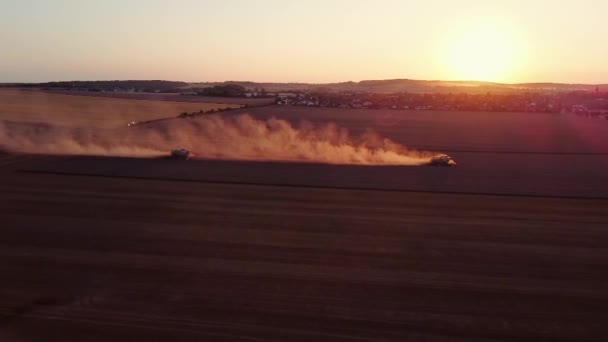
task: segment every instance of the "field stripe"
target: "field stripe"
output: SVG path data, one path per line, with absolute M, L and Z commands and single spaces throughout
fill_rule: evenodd
M 508 193 L 474 192 L 444 191 L 400 189 L 394 189 L 367 187 L 348 187 L 317 185 L 307 185 L 283 183 L 226 181 L 220 181 L 189 179 L 179 178 L 161 177 L 134 176 L 101 174 L 89 173 L 52 171 L 40 170 L 20 169 L 16 172 L 30 174 L 39 174 L 63 176 L 74 176 L 140 180 L 145 180 L 174 182 L 208 184 L 234 185 L 247 186 L 272 186 L 294 188 L 310 188 L 340 190 L 367 191 L 393 192 L 406 193 L 426 193 L 483 196 L 517 197 L 532 198 L 572 199 L 583 200 L 604 200 L 608 201 L 608 196 L 572 196 L 550 195 L 531 194 L 521 193 Z
M 8 166 L 12 165 L 17 164 L 24 161 L 31 160 L 32 158 L 31 156 L 27 155 L 19 155 L 11 154 L 11 155 L 0 157 L 0 167 Z

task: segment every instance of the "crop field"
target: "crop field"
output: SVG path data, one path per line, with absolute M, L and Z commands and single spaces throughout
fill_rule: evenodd
M 476 195 L 214 183 L 125 177 L 112 178 L 17 171 L 56 164 L 62 157 L 14 156 L 0 157 L 0 168 L 1 234 L 0 338 L 4 341 L 125 341 L 146 339 L 236 341 L 508 341 L 601 341 L 606 332 L 607 276 L 608 200 Z M 174 168 L 189 169 L 188 162 L 178 162 Z
M 393 166 L 335 165 L 295 162 L 269 162 L 214 160 L 200 159 L 181 163 L 161 158 L 157 159 L 90 157 L 71 158 L 30 168 L 32 172 L 40 173 L 86 175 L 148 179 L 161 179 L 196 182 L 277 185 L 304 187 L 432 192 L 437 193 L 459 193 L 522 196 L 559 197 L 589 199 L 608 199 L 608 158 L 601 156 L 548 155 L 544 156 L 515 154 L 511 155 L 499 155 L 471 153 L 458 153 L 459 166 L 452 168 L 421 166 Z
M 608 121 L 602 119 L 581 117 L 571 114 L 519 113 L 418 111 L 337 109 L 277 106 L 250 108 L 233 111 L 230 114 L 248 113 L 263 120 L 272 117 L 284 119 L 296 124 L 306 120 L 317 124 L 331 122 L 348 129 L 355 134 L 363 133 L 366 129 L 371 129 L 385 137 L 409 147 L 427 149 L 441 150 L 446 152 L 455 151 L 521 152 L 526 153 L 593 153 L 608 154 Z
M 275 98 L 251 98 L 229 97 L 220 97 L 193 95 L 183 95 L 172 93 L 141 93 L 107 92 L 87 92 L 50 90 L 45 93 L 96 97 L 109 98 L 136 99 L 143 100 L 165 101 L 178 102 L 217 103 L 236 105 L 262 106 L 266 105 L 275 103 Z
M 42 92 L 0 89 L 0 121 L 40 123 L 62 126 L 71 126 L 105 128 L 123 127 L 133 121 L 143 121 L 174 117 L 183 112 L 193 112 L 201 110 L 208 110 L 227 107 L 238 108 L 240 104 L 175 102 L 154 100 L 140 100 L 52 94 Z
M 356 135 L 370 128 L 387 138 L 411 147 L 449 153 L 459 162 L 457 167 L 350 165 L 235 160 L 143 158 L 37 155 L 0 153 L 0 255 L 4 262 L 0 263 L 0 341 L 130 341 L 134 340 L 209 341 L 427 341 L 431 342 L 550 341 L 603 341 L 607 335 L 608 273 L 608 124 L 604 121 L 568 115 L 501 113 L 418 112 L 317 109 L 269 106 L 222 112 L 220 116 L 249 114 L 263 122 L 252 131 L 265 130 L 271 117 L 284 119 L 299 127 L 302 120 L 322 125 L 332 122 Z M 239 145 L 234 138 L 244 127 L 215 126 L 207 141 L 222 146 Z M 151 129 L 165 125 L 179 136 L 179 127 L 200 127 L 207 116 L 150 124 Z M 217 132 L 217 127 L 226 127 L 232 133 Z

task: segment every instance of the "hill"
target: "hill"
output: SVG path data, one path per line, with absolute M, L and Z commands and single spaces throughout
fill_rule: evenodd
M 343 91 L 385 93 L 403 92 L 420 93 L 451 93 L 461 92 L 474 93 L 497 92 L 538 91 L 594 91 L 597 85 L 603 91 L 608 91 L 608 84 L 595 85 L 589 84 L 536 83 L 522 83 L 514 84 L 474 81 L 452 81 L 430 80 L 390 79 L 388 80 L 365 80 L 357 82 L 321 83 L 259 83 L 247 81 L 231 81 L 211 83 L 190 83 L 189 87 L 202 88 L 225 84 L 236 84 L 249 89 L 264 89 L 270 92 L 283 92 L 322 89 L 332 91 Z
M 0 83 L 0 87 L 41 88 L 52 90 L 76 90 L 98 92 L 141 92 L 174 93 L 186 92 L 190 89 L 201 89 L 229 85 L 239 85 L 252 92 L 264 90 L 268 92 L 284 92 L 318 90 L 380 93 L 395 93 L 399 92 L 424 93 L 508 93 L 524 91 L 547 92 L 595 91 L 596 87 L 601 91 L 608 91 L 608 84 L 577 84 L 555 83 L 502 83 L 474 81 L 413 80 L 409 79 L 389 79 L 385 80 L 364 80 L 357 82 L 352 81 L 332 83 L 285 83 L 241 81 L 206 82 L 194 82 L 190 83 L 158 80 L 97 81 L 78 81 L 35 83 Z

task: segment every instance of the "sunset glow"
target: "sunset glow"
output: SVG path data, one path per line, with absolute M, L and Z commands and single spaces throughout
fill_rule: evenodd
M 184 0 L 178 5 L 163 0 L 112 0 L 102 1 L 40 0 L 34 1 L 0 0 L 0 82 L 29 82 L 59 80 L 165 79 L 197 82 L 234 80 L 268 82 L 306 82 L 319 83 L 402 78 L 425 80 L 479 80 L 510 83 L 529 82 L 608 83 L 608 44 L 604 44 L 608 31 L 604 14 L 608 12 L 608 1 L 590 0 L 563 0 L 558 5 L 548 0 L 517 0 L 505 1 L 465 0 L 461 1 L 439 0 L 424 1 L 386 0 L 375 2 L 360 0 L 308 0 L 305 5 L 290 1 L 268 0 L 261 2 L 238 0 Z
M 525 61 L 523 43 L 519 37 L 507 27 L 501 27 L 490 23 L 467 27 L 462 30 L 446 35 L 445 43 L 440 53 L 439 59 L 445 73 L 445 78 L 463 80 L 491 81 L 496 82 L 512 82 L 518 78 L 517 71 Z

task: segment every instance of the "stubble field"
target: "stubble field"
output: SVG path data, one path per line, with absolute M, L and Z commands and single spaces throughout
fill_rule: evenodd
M 142 100 L 119 98 L 111 98 L 57 94 L 33 91 L 6 89 L 0 89 L 0 121 L 65 126 L 93 127 L 102 129 L 124 127 L 129 123 L 135 121 L 143 121 L 175 117 L 183 112 L 194 112 L 228 107 L 233 108 L 239 108 L 240 104 L 210 103 L 177 102 L 158 100 Z
M 274 103 L 274 98 L 251 98 L 229 97 L 220 97 L 196 95 L 183 95 L 176 93 L 150 93 L 100 92 L 87 92 L 71 91 L 49 90 L 45 93 L 84 96 L 110 98 L 128 99 L 149 100 L 161 101 L 182 102 L 217 103 L 222 103 L 236 105 L 262 106 Z
M 357 133 L 371 127 L 382 135 L 409 146 L 448 152 L 460 162 L 457 168 L 355 166 L 265 162 L 41 156 L 0 154 L 0 217 L 0 248 L 3 285 L 0 289 L 0 338 L 4 341 L 128 341 L 132 340 L 295 341 L 601 341 L 606 337 L 608 268 L 608 199 L 606 123 L 584 118 L 543 114 L 346 111 L 300 108 L 267 107 L 226 112 L 221 115 L 249 114 L 260 119 L 277 116 L 296 124 L 304 119 L 319 124 L 332 121 Z
M 608 121 L 597 118 L 589 118 L 568 114 L 536 113 L 461 112 L 381 110 L 362 110 L 276 106 L 230 111 L 234 115 L 248 113 L 259 119 L 275 117 L 287 120 L 295 124 L 305 121 L 316 123 L 334 122 L 340 127 L 348 128 L 355 135 L 371 129 L 385 137 L 410 147 L 446 151 L 547 153 L 598 154 L 608 154 Z

